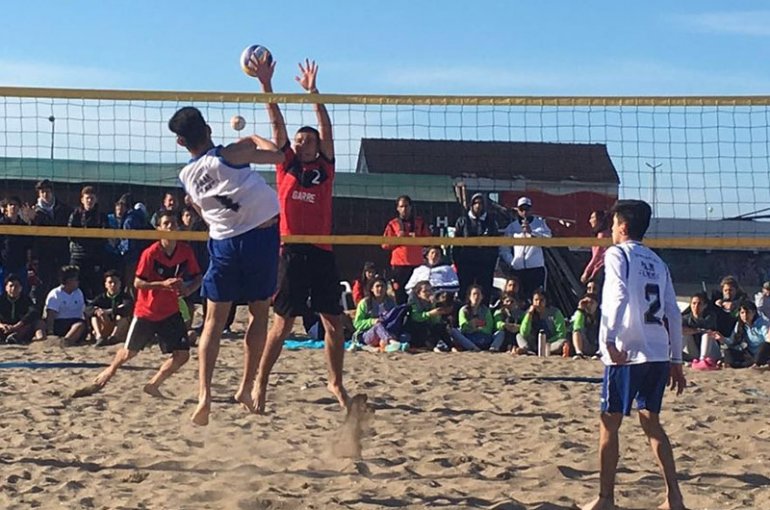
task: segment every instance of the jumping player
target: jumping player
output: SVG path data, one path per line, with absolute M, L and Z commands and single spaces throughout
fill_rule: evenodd
M 682 369 L 682 338 L 681 317 L 669 271 L 665 263 L 641 242 L 648 228 L 652 212 L 646 201 L 620 200 L 612 210 L 612 239 L 614 246 L 606 250 L 601 325 L 599 342 L 605 369 L 601 401 L 600 436 L 600 489 L 598 498 L 581 508 L 585 510 L 614 509 L 614 488 L 619 450 L 619 429 L 624 416 L 629 416 L 633 401 L 637 402 L 640 422 L 663 474 L 666 485 L 666 501 L 659 507 L 672 510 L 685 509 L 676 477 L 676 471 L 671 444 L 659 420 L 663 397 L 667 384 L 680 395 L 687 385 Z
M 255 408 L 252 392 L 260 357 L 265 344 L 269 305 L 276 288 L 279 243 L 278 220 L 279 207 L 276 193 L 257 172 L 251 170 L 250 164 L 276 164 L 283 161 L 283 155 L 272 142 L 256 135 L 248 136 L 224 147 L 213 145 L 210 128 L 198 109 L 184 106 L 169 120 L 169 129 L 177 135 L 177 143 L 187 149 L 193 158 L 181 171 L 179 177 L 193 203 L 209 227 L 209 266 L 204 276 L 201 295 L 207 299 L 206 315 L 199 345 L 199 402 L 191 420 L 198 425 L 208 425 L 211 401 L 211 381 L 223 329 L 233 302 L 247 302 L 249 311 L 249 320 L 244 339 L 244 373 L 235 399 L 253 412 Z
M 162 396 L 158 387 L 188 361 L 190 346 L 185 325 L 179 310 L 178 299 L 180 295 L 184 297 L 197 290 L 201 281 L 201 272 L 191 247 L 186 243 L 162 238 L 143 251 L 138 262 L 134 284 L 138 296 L 124 346 L 117 352 L 111 365 L 99 374 L 94 381 L 97 386 L 104 387 L 120 367 L 134 357 L 145 347 L 152 344 L 157 336 L 162 353 L 172 355 L 161 367 L 154 377 L 145 385 L 144 392 L 154 396 Z M 159 214 L 157 230 L 169 232 L 179 229 L 174 211 L 164 211 Z
M 274 321 L 268 335 L 267 345 L 261 360 L 257 382 L 257 412 L 263 412 L 269 375 L 282 350 L 283 342 L 292 330 L 294 318 L 307 312 L 308 297 L 312 311 L 319 313 L 325 330 L 325 352 L 329 373 L 328 390 L 335 396 L 342 407 L 346 408 L 348 397 L 342 383 L 344 352 L 344 340 L 341 320 L 340 281 L 333 252 L 330 245 L 293 244 L 282 246 L 279 273 L 279 289 L 274 301 Z M 275 143 L 283 152 L 285 160 L 276 166 L 278 194 L 282 212 L 280 221 L 281 235 L 330 235 L 332 228 L 332 192 L 335 173 L 334 150 L 331 121 L 324 105 L 314 104 L 319 129 L 307 126 L 298 129 L 290 145 L 286 124 L 277 104 L 271 102 L 267 107 Z M 318 68 L 315 62 L 307 61 L 299 65 L 300 75 L 296 79 L 302 88 L 311 94 L 317 94 L 316 80 Z M 271 93 L 275 62 L 265 63 L 252 58 L 251 65 L 265 92 Z

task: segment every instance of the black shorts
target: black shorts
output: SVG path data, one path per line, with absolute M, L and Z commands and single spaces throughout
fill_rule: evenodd
M 77 323 L 82 322 L 86 322 L 82 319 L 74 318 L 68 319 L 55 319 L 53 325 L 53 333 L 55 336 L 64 337 L 69 331 L 72 326 Z M 84 329 L 83 338 L 87 332 L 87 329 Z
M 189 351 L 190 345 L 187 335 L 187 330 L 180 312 L 167 318 L 156 321 L 134 317 L 130 324 L 124 348 L 131 351 L 139 351 L 156 342 L 156 338 L 162 352 L 168 354 L 177 351 Z
M 278 272 L 278 290 L 273 303 L 275 313 L 284 317 L 304 316 L 308 309 L 321 314 L 338 315 L 342 313 L 341 299 L 342 291 L 334 255 L 331 251 L 324 250 L 312 245 L 288 245 L 283 248 L 280 258 Z

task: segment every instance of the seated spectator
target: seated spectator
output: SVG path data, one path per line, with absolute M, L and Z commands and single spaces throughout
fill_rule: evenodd
M 12 273 L 6 276 L 4 282 L 4 293 L 0 298 L 0 343 L 13 344 L 29 344 L 33 339 L 42 340 L 44 336 L 40 322 L 40 315 L 37 308 L 29 297 L 22 292 L 23 288 L 20 277 Z
M 439 292 L 444 291 L 452 293 L 456 293 L 459 288 L 459 282 L 457 274 L 453 267 L 444 261 L 443 253 L 440 247 L 436 246 L 432 246 L 426 252 L 424 264 L 415 268 L 405 286 L 406 291 L 410 293 L 417 283 L 423 281 L 429 281 L 434 292 Z
M 572 333 L 572 347 L 575 354 L 572 359 L 584 359 L 589 356 L 594 356 L 598 354 L 599 348 L 599 328 L 600 322 L 598 297 L 594 294 L 587 293 L 579 300 L 577 308 L 571 319 Z
M 481 285 L 473 284 L 468 289 L 466 303 L 459 311 L 459 328 L 450 328 L 450 336 L 455 346 L 463 350 L 473 351 L 488 350 L 493 342 L 493 334 L 495 330 L 495 323 L 491 311 L 484 303 L 483 291 Z
M 404 329 L 410 336 L 409 342 L 411 347 L 432 349 L 441 352 L 449 352 L 449 340 L 447 316 L 453 314 L 454 304 L 453 299 L 449 293 L 443 292 L 434 294 L 429 281 L 417 282 L 410 294 L 408 301 L 410 312 Z
M 594 294 L 601 303 L 601 292 L 602 290 L 597 280 L 593 279 L 589 279 L 585 284 L 586 285 L 585 292 L 587 294 Z
M 725 344 L 724 355 L 724 363 L 728 366 L 734 368 L 744 368 L 752 366 L 765 367 L 770 359 L 770 344 L 768 340 L 768 320 L 758 313 L 755 303 L 748 301 L 744 301 L 738 306 L 739 316 L 733 333 L 730 337 L 718 338 Z
M 0 281 L 4 281 L 3 275 L 14 274 L 19 279 L 26 294 L 29 290 L 26 270 L 28 253 L 32 248 L 33 240 L 30 236 L 8 235 L 0 235 Z M 20 215 L 22 204 L 18 196 L 11 196 L 4 200 L 2 214 L 0 214 L 0 225 L 29 225 Z M 0 289 L 1 295 L 4 289 Z
M 746 294 L 741 289 L 736 279 L 732 276 L 725 276 L 720 283 L 720 293 L 713 302 L 717 308 L 717 330 L 724 336 L 728 336 L 732 333 L 738 318 L 739 304 L 746 298 Z
M 496 331 L 493 343 L 489 350 L 494 352 L 507 351 L 511 348 L 516 345 L 516 335 L 519 331 L 524 314 L 520 307 L 520 303 L 515 293 L 507 293 L 502 295 L 499 308 L 494 314 L 495 329 Z
M 717 331 L 717 322 L 716 311 L 708 304 L 708 297 L 705 292 L 700 292 L 691 296 L 689 308 L 682 313 L 683 347 L 683 360 L 689 362 L 698 362 L 705 363 L 710 366 L 716 367 L 721 355 L 716 339 L 722 337 Z M 709 336 L 711 346 L 706 348 L 706 352 L 702 352 L 702 340 L 704 334 Z
M 755 294 L 755 303 L 759 312 L 766 318 L 770 318 L 770 281 L 766 281 L 762 286 L 761 291 Z
M 123 288 L 119 273 L 115 270 L 110 270 L 104 273 L 104 292 L 98 295 L 91 303 L 91 331 L 94 338 L 96 347 L 121 343 L 125 341 L 133 311 L 133 299 Z
M 352 294 L 355 305 L 357 306 L 366 295 L 366 290 L 368 287 L 370 282 L 377 274 L 375 263 L 367 260 L 364 264 L 360 277 L 355 280 L 352 287 Z
M 64 266 L 61 271 L 61 285 L 51 290 L 48 294 L 45 305 L 46 313 L 46 329 L 48 334 L 62 337 L 65 345 L 73 345 L 84 340 L 87 333 L 85 318 L 85 298 L 79 287 L 79 269 L 75 266 Z
M 395 301 L 386 294 L 386 281 L 381 276 L 376 276 L 368 282 L 366 297 L 360 301 L 357 307 L 354 322 L 356 333 L 362 344 L 377 348 L 382 351 L 391 350 L 400 350 L 401 344 L 398 340 L 402 323 L 394 323 L 395 328 L 389 328 L 385 320 L 388 315 L 396 306 Z
M 513 348 L 512 355 L 533 354 L 537 352 L 539 332 L 543 331 L 546 335 L 550 354 L 561 354 L 564 345 L 567 341 L 566 323 L 562 312 L 556 308 L 547 305 L 547 299 L 544 291 L 540 289 L 534 292 L 532 296 L 532 304 L 528 309 L 523 317 L 519 333 L 517 337 L 517 347 Z

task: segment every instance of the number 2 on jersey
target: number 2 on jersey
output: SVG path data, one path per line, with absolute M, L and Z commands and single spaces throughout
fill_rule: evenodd
M 645 298 L 649 305 L 647 310 L 644 315 L 645 319 L 645 323 L 663 325 L 662 318 L 658 317 L 657 313 L 661 310 L 660 293 L 659 285 L 655 284 L 647 284 L 645 287 Z

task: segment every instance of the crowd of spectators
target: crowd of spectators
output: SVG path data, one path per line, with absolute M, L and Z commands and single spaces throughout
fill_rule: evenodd
M 500 237 L 500 246 L 457 245 L 447 254 L 441 246 L 401 245 L 397 239 L 381 247 L 390 252 L 390 265 L 382 269 L 367 261 L 352 286 L 353 307 L 344 323 L 354 339 L 350 348 L 389 352 L 409 350 L 509 352 L 514 355 L 550 354 L 581 359 L 597 358 L 604 247 L 595 247 L 579 281 L 586 286 L 575 310 L 562 310 L 548 303 L 545 262 L 542 247 L 505 244 L 504 238 L 551 237 L 551 232 L 545 219 L 533 213 L 531 198 L 519 198 L 510 224 L 500 226 L 481 193 L 472 196 L 465 213 L 455 223 L 456 238 Z M 0 235 L 0 343 L 23 344 L 55 334 L 69 344 L 89 342 L 99 347 L 124 342 L 133 310 L 133 282 L 139 257 L 149 240 Z M 710 296 L 705 291 L 694 294 L 683 314 L 684 360 L 698 370 L 768 366 L 770 359 L 770 281 L 751 300 L 734 277 L 727 276 L 720 281 L 717 292 Z M 74 228 L 151 229 L 162 211 L 173 211 L 183 231 L 207 231 L 207 227 L 194 208 L 184 203 L 173 189 L 165 192 L 155 213 L 150 215 L 143 203 L 135 203 L 130 194 L 121 195 L 108 213 L 102 209 L 93 186 L 82 187 L 79 203 L 73 209 L 58 199 L 51 182 L 43 179 L 34 186 L 38 198 L 33 206 L 26 205 L 17 195 L 3 200 L 0 225 L 68 226 Z M 383 236 L 395 238 L 431 236 L 425 221 L 417 215 L 410 198 L 404 194 L 396 200 L 396 216 L 387 224 Z M 607 213 L 597 209 L 587 220 L 598 239 L 610 237 Z M 188 328 L 196 305 L 206 306 L 196 293 L 179 300 Z M 209 264 L 205 242 L 192 242 L 192 248 L 202 268 Z M 493 286 L 495 273 L 508 277 L 500 290 Z

